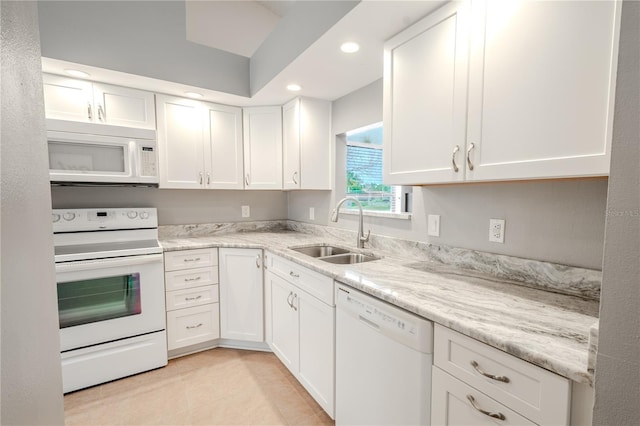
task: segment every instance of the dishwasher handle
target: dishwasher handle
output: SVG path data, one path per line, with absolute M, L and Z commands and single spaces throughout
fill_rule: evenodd
M 358 317 L 360 321 L 361 321 L 373 328 L 377 330 L 381 329 L 380 328 L 380 326 L 374 322 L 366 318 L 365 318 L 361 315 L 358 316 Z

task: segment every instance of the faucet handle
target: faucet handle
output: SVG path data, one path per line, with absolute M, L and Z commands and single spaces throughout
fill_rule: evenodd
M 361 236 L 360 239 L 362 242 L 368 242 L 369 240 L 370 235 L 370 231 L 369 229 L 366 235 L 367 236 Z

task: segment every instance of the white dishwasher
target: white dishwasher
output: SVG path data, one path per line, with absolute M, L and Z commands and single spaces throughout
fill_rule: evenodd
M 340 283 L 336 283 L 336 412 L 335 419 L 337 425 L 430 425 L 431 378 L 433 343 L 433 323 L 429 321 Z

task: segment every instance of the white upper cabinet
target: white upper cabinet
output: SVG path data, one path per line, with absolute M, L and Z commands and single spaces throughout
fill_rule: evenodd
M 394 184 L 416 184 L 428 182 L 448 182 L 464 179 L 464 166 L 460 165 L 465 143 L 466 113 L 467 49 L 468 36 L 467 27 L 468 4 L 455 2 L 443 7 L 390 40 L 385 44 L 384 71 L 384 145 L 383 158 L 384 180 Z
M 242 189 L 242 160 L 241 109 L 163 95 L 156 95 L 156 105 L 158 124 L 158 136 L 160 167 L 160 188 L 223 189 Z
M 244 147 L 244 181 L 246 189 L 266 190 L 275 189 L 282 189 L 282 116 L 281 107 L 252 107 L 243 109 Z
M 205 128 L 204 135 L 206 180 L 205 185 L 210 188 L 223 189 L 243 189 L 243 149 L 242 126 L 242 115 L 241 108 L 210 104 L 205 104 Z
M 620 3 L 613 1 L 591 2 L 488 1 L 473 3 L 469 90 L 468 150 L 474 144 L 468 157 L 474 168 L 466 173 L 469 180 L 486 180 L 607 175 L 609 171 L 614 93 L 617 60 L 618 26 Z
M 388 183 L 407 184 L 573 177 L 608 175 L 620 12 L 620 2 L 553 2 L 482 0 L 447 4 L 385 44 L 385 92 L 384 103 L 385 139 L 385 179 Z
M 331 189 L 332 142 L 331 135 L 331 105 L 329 101 L 307 98 L 296 98 L 283 106 L 282 110 L 283 132 L 283 189 Z
M 156 125 L 153 93 L 135 89 L 82 80 L 78 80 L 55 75 L 43 74 L 46 118 L 123 126 L 148 129 L 155 129 Z

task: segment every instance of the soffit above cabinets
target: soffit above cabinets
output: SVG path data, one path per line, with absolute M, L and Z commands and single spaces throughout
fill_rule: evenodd
M 91 74 L 89 79 L 184 97 L 186 90 L 204 94 L 203 100 L 237 106 L 280 105 L 298 95 L 330 100 L 335 100 L 382 77 L 383 45 L 386 40 L 441 6 L 445 1 L 375 1 L 367 0 L 354 3 L 326 15 L 324 24 L 314 30 L 320 35 L 309 41 L 310 28 L 304 33 L 287 35 L 286 39 L 306 38 L 305 43 L 298 43 L 291 52 L 278 52 L 279 43 L 274 45 L 273 38 L 280 31 L 296 29 L 302 11 L 312 5 L 306 1 L 214 2 L 202 1 L 186 2 L 182 12 L 178 14 L 174 3 L 172 11 L 183 21 L 174 24 L 183 29 L 159 30 L 172 24 L 173 14 L 169 12 L 154 19 L 147 19 L 130 36 L 142 37 L 152 51 L 162 52 L 164 66 L 172 72 L 158 72 L 158 65 L 128 67 L 127 63 L 146 52 L 126 52 L 132 45 L 140 50 L 140 39 L 128 43 L 120 42 L 113 53 L 125 50 L 118 66 L 109 66 L 113 62 L 99 53 L 105 49 L 88 49 L 80 54 L 60 43 L 54 47 L 49 35 L 64 40 L 66 35 L 54 35 L 62 30 L 55 20 L 67 19 L 64 14 L 40 13 L 43 44 L 43 71 L 62 75 L 65 69 L 76 65 Z M 359 52 L 348 56 L 339 50 L 343 41 L 357 41 L 361 47 Z M 223 33 L 228 41 L 222 42 L 221 35 L 214 30 L 216 19 L 224 19 L 226 23 Z M 95 39 L 101 43 L 117 42 L 119 36 L 113 34 Z M 287 92 L 286 85 L 293 82 L 300 84 L 303 89 L 298 93 Z M 196 66 L 178 62 L 191 59 L 184 53 L 193 49 Z M 262 80 L 252 90 L 249 86 L 249 79 L 255 79 L 261 72 Z M 149 26 L 159 37 L 152 37 L 142 32 Z M 340 2 L 311 2 L 322 5 L 337 7 Z M 43 2 L 47 12 L 55 12 L 48 5 L 65 2 Z M 166 2 L 158 2 L 160 8 L 170 9 Z M 206 63 L 208 68 L 203 72 L 197 65 Z M 100 3 L 106 8 L 109 2 L 85 2 L 85 4 Z M 152 23 L 163 18 L 162 26 Z M 223 62 L 227 59 L 233 61 L 233 66 Z M 282 49 L 292 46 L 282 42 Z M 270 66 L 274 69 L 268 72 L 262 72 Z M 251 19 L 261 24 L 251 24 Z M 163 43 L 154 47 L 153 42 Z M 167 39 L 167 33 L 175 39 Z

